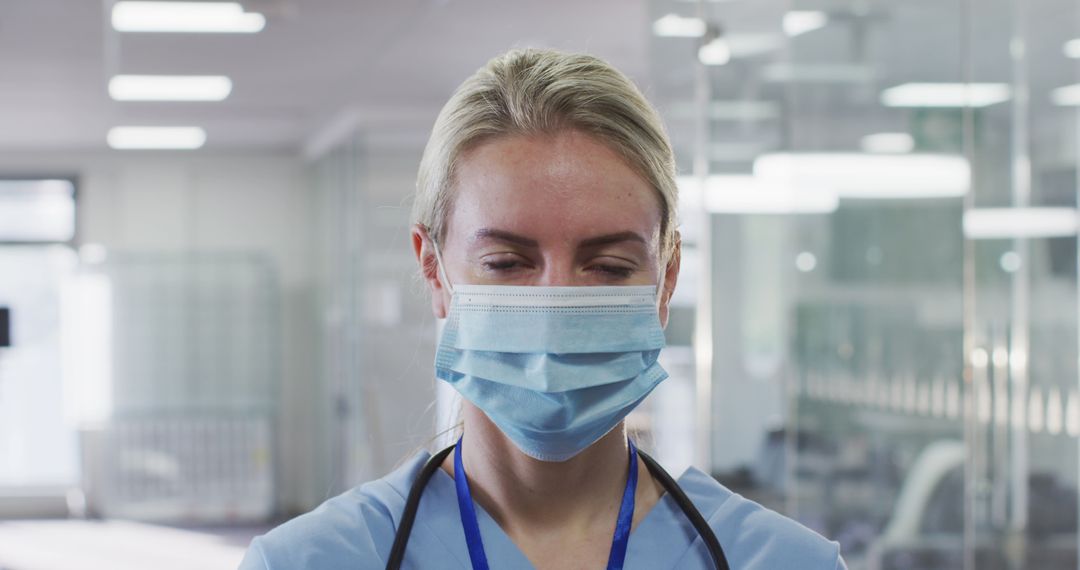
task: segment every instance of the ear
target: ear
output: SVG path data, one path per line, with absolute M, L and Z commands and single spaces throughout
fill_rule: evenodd
M 414 224 L 411 231 L 411 239 L 415 255 L 421 270 L 421 274 L 431 294 L 431 303 L 434 316 L 441 319 L 446 317 L 449 305 L 449 294 L 442 282 L 435 253 L 435 245 L 426 228 L 420 224 Z
M 674 242 L 672 248 L 671 255 L 664 270 L 664 286 L 660 293 L 659 316 L 662 327 L 666 328 L 669 316 L 670 301 L 677 283 L 680 268 L 681 258 L 681 236 L 677 231 L 673 238 Z

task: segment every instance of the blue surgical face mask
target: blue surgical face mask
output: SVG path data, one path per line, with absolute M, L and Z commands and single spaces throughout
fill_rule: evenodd
M 436 374 L 484 412 L 523 453 L 542 461 L 565 461 L 587 448 L 618 425 L 667 375 L 656 361 L 665 341 L 657 310 L 658 286 L 620 286 L 560 287 L 465 285 L 451 286 L 436 246 L 440 275 L 453 296 L 436 357 Z

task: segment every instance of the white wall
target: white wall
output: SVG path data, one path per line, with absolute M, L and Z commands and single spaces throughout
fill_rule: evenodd
M 303 161 L 293 153 L 132 153 L 110 152 L 76 153 L 5 153 L 0 156 L 0 175 L 75 175 L 78 179 L 78 243 L 97 243 L 116 251 L 260 251 L 268 255 L 277 267 L 280 282 L 282 326 L 280 363 L 281 377 L 279 502 L 287 510 L 307 509 L 318 501 L 326 484 L 318 466 L 326 461 L 314 443 L 325 439 L 316 422 L 319 393 L 314 334 L 316 319 L 313 283 L 314 205 Z

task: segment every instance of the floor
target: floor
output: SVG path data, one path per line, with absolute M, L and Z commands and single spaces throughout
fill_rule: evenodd
M 153 570 L 237 569 L 251 538 L 267 531 L 269 527 L 180 528 L 125 521 L 47 520 L 0 520 L 0 570 Z

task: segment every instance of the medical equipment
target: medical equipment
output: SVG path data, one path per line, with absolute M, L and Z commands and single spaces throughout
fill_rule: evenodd
M 717 570 L 731 570 L 723 550 L 713 531 L 697 509 L 672 477 L 653 459 L 645 453 L 638 451 L 639 455 L 651 474 L 664 488 L 691 522 L 705 544 Z M 396 570 L 400 569 L 424 488 L 449 454 L 456 447 L 456 443 L 433 455 L 425 464 L 411 487 L 386 567 L 387 570 Z

